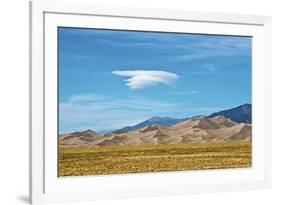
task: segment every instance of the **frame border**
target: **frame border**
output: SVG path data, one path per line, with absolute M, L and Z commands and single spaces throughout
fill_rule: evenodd
M 30 124 L 29 129 L 30 140 L 29 157 L 30 162 L 29 167 L 29 199 L 31 204 L 39 204 L 47 202 L 44 186 L 45 165 L 44 160 L 44 109 L 45 105 L 44 92 L 44 68 L 44 52 L 44 25 L 46 13 L 83 15 L 132 18 L 166 20 L 200 22 L 227 24 L 254 25 L 262 26 L 264 31 L 265 43 L 264 67 L 267 69 L 264 73 L 265 84 L 264 88 L 266 97 L 265 104 L 267 123 L 264 127 L 268 134 L 265 146 L 265 180 L 255 188 L 271 188 L 271 182 L 271 111 L 271 51 L 271 17 L 266 16 L 233 14 L 189 11 L 143 8 L 117 7 L 100 6 L 91 4 L 49 2 L 41 1 L 29 2 L 30 11 L 29 14 L 30 19 L 29 38 L 30 45 L 29 50 L 30 55 L 29 60 L 30 67 L 29 72 L 30 79 L 29 84 L 30 91 L 29 96 L 29 106 L 30 114 L 29 120 Z M 240 189 L 245 190 L 253 189 L 253 185 L 248 184 Z M 183 190 L 177 194 L 184 194 Z M 61 199 L 57 198 L 57 201 L 62 201 Z

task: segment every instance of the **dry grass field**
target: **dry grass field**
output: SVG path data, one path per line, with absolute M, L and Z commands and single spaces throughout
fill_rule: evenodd
M 64 148 L 59 148 L 59 176 L 76 176 L 95 175 L 135 173 L 171 171 L 194 170 L 214 169 L 227 168 L 236 168 L 251 167 L 251 142 L 225 142 L 221 143 L 211 143 L 189 144 L 170 144 L 144 145 L 124 146 L 88 147 Z

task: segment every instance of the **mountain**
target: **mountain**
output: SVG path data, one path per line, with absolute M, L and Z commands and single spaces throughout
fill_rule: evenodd
M 228 118 L 236 122 L 252 123 L 252 105 L 250 104 L 245 104 L 234 108 L 214 113 L 208 116 L 210 118 L 217 116 L 222 116 L 226 118 Z
M 114 133 L 122 133 L 132 131 L 143 128 L 149 126 L 158 125 L 165 126 L 169 126 L 174 125 L 178 123 L 186 120 L 190 118 L 180 119 L 168 117 L 158 117 L 156 116 L 142 122 L 133 126 L 127 126 L 121 129 L 114 131 Z
M 159 125 L 164 127 L 171 126 L 189 119 L 195 119 L 203 116 L 186 117 L 188 118 L 179 119 L 170 117 L 158 117 L 156 116 L 142 122 L 133 126 L 127 126 L 121 129 L 119 129 L 112 132 L 115 133 L 123 133 L 132 131 L 137 130 L 143 128 L 147 126 Z M 210 118 L 218 116 L 223 116 L 236 122 L 252 123 L 252 105 L 250 104 L 245 104 L 237 107 L 222 111 L 214 113 L 208 116 Z
M 201 117 L 193 119 L 189 119 L 170 126 L 152 125 L 146 126 L 142 128 L 128 132 L 124 132 L 103 134 L 98 134 L 93 131 L 85 131 L 65 134 L 59 137 L 59 142 L 60 146 L 65 147 L 89 146 L 90 147 L 100 147 L 114 145 L 129 145 L 152 144 L 169 144 L 192 143 L 220 142 L 233 141 L 251 141 L 251 130 L 252 132 L 251 124 L 245 123 L 237 123 L 220 115 L 213 117 Z M 152 118 L 152 122 L 162 121 L 162 118 Z

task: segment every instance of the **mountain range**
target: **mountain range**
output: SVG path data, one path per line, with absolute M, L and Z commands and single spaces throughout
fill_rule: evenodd
M 244 104 L 237 107 L 229 109 L 214 113 L 206 117 L 212 118 L 213 117 L 219 116 L 219 115 L 232 120 L 232 121 L 244 123 L 251 123 L 252 121 L 252 117 L 251 104 Z M 169 117 L 160 117 L 156 116 L 151 118 L 133 126 L 127 126 L 121 129 L 114 131 L 116 133 L 120 133 L 127 132 L 143 128 L 147 126 L 157 125 L 164 126 L 171 126 L 176 124 L 190 119 L 194 119 L 200 117 L 200 116 L 187 117 L 187 118 L 180 119 Z
M 171 126 L 189 119 L 191 119 L 192 118 L 176 119 L 178 118 L 166 117 L 162 117 L 154 116 L 156 117 L 149 118 L 149 119 L 142 122 L 133 126 L 127 126 L 121 129 L 114 131 L 114 133 L 120 133 L 127 132 L 143 128 L 147 126 L 159 125 L 162 126 Z
M 207 117 L 211 117 L 210 118 L 220 115 L 223 116 L 226 118 L 228 118 L 236 122 L 252 123 L 252 105 L 250 104 L 245 104 L 237 107 L 226 110 L 225 110 L 218 112 L 212 114 Z
M 150 144 L 175 144 L 179 143 L 208 142 L 235 141 L 251 141 L 251 105 L 246 104 L 232 109 L 226 110 L 212 114 L 208 116 L 199 116 L 190 118 L 180 119 L 165 117 L 166 118 L 154 117 L 147 120 L 134 126 L 121 129 L 111 133 L 103 134 L 99 134 L 91 130 L 63 134 L 59 136 L 59 145 L 63 147 L 77 147 L 81 146 L 98 147 L 114 145 L 127 145 Z

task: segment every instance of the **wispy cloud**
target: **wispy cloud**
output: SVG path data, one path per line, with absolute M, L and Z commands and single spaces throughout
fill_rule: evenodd
M 71 96 L 68 100 L 68 102 L 73 103 L 85 103 L 95 101 L 100 101 L 104 100 L 104 96 L 95 94 L 78 94 L 80 95 L 75 95 Z
M 169 111 L 176 110 L 179 105 L 175 103 L 171 103 L 147 99 L 133 97 L 129 98 L 118 99 L 94 94 L 80 94 L 72 96 L 67 100 L 59 104 L 60 132 L 80 130 L 83 129 L 93 129 L 96 131 L 108 129 L 108 130 L 121 128 L 125 126 L 136 124 L 153 116 L 153 114 L 157 115 L 161 113 L 165 115 Z
M 247 56 L 251 55 L 251 42 L 250 38 L 240 37 L 236 37 L 214 36 L 208 36 L 210 37 L 205 36 L 205 38 L 198 38 L 185 44 L 185 43 L 178 44 L 174 45 L 179 49 L 180 47 L 184 53 L 179 54 L 172 57 L 175 61 L 188 61 L 204 59 L 212 58 L 217 57 L 224 57 L 243 56 Z
M 192 91 L 188 91 L 182 92 L 180 91 L 176 92 L 172 92 L 174 91 L 169 92 L 169 94 L 178 95 L 189 95 L 198 94 L 199 92 L 195 90 L 190 90 Z
M 113 74 L 125 77 L 129 77 L 129 78 L 125 80 L 126 84 L 130 89 L 134 90 L 139 89 L 143 89 L 148 87 L 157 85 L 162 84 L 167 85 L 173 87 L 175 82 L 179 77 L 177 74 L 165 71 L 157 70 L 132 70 L 130 71 L 114 71 L 112 72 Z
M 77 94 L 79 95 L 74 95 L 65 101 L 59 104 L 59 116 L 60 132 L 66 132 L 87 129 L 92 129 L 96 131 L 105 130 L 111 130 L 120 128 L 131 125 L 134 125 L 153 116 L 160 116 L 164 117 L 166 116 L 183 118 L 189 116 L 209 113 L 221 110 L 223 108 L 215 107 L 196 107 L 192 106 L 187 103 L 169 102 L 164 102 L 160 100 L 134 97 L 119 99 L 93 94 Z
M 151 32 L 142 32 L 122 31 L 91 29 L 62 29 L 60 31 L 62 36 L 67 37 L 69 40 L 66 45 L 65 52 L 68 52 L 72 55 L 79 55 L 80 59 L 83 55 L 89 58 L 96 54 L 95 50 L 89 48 L 94 48 L 96 44 L 101 44 L 109 47 L 113 49 L 134 49 L 134 52 L 139 52 L 139 50 L 146 49 L 147 51 L 151 51 L 151 55 L 155 57 L 159 56 L 159 50 L 163 56 L 162 61 L 176 61 L 180 62 L 185 61 L 193 61 L 217 57 L 248 56 L 251 54 L 251 37 L 222 36 L 210 35 L 182 34 L 174 34 Z M 90 49 L 81 51 L 74 48 L 81 46 L 81 42 L 85 44 L 84 46 Z M 86 41 L 72 41 L 72 37 L 86 39 Z M 153 53 L 154 49 L 159 49 L 157 53 Z M 122 57 L 122 52 L 115 54 Z

